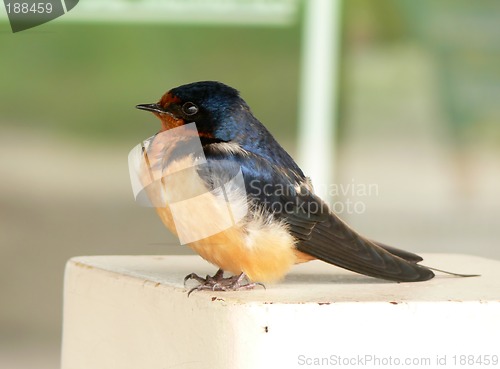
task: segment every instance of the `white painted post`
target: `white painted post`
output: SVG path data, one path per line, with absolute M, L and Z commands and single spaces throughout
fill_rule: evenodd
M 317 193 L 326 201 L 330 200 L 328 194 L 328 187 L 332 182 L 335 169 L 335 147 L 336 121 L 338 105 L 338 72 L 340 41 L 340 26 L 341 0 L 308 0 L 304 2 L 305 12 L 302 46 L 301 89 L 299 111 L 299 162 L 306 175 L 310 176 Z
M 426 264 L 464 273 L 481 273 L 482 277 L 462 278 L 439 275 L 427 282 L 409 283 L 391 283 L 360 275 L 317 261 L 296 265 L 284 281 L 251 291 L 223 292 L 200 291 L 191 293 L 189 299 L 182 280 L 187 273 L 212 274 L 217 270 L 197 256 L 99 256 L 74 258 L 68 262 L 65 276 L 64 319 L 61 369 L 205 369 L 209 368 L 226 369 L 297 369 L 326 367 L 407 368 L 470 368 L 483 366 L 462 364 L 471 356 L 484 363 L 490 361 L 488 368 L 497 368 L 500 352 L 500 262 L 472 256 L 447 254 L 424 254 Z M 197 284 L 191 281 L 188 288 Z

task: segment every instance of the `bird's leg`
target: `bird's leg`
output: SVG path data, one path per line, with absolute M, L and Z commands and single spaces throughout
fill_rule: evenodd
M 194 291 L 208 290 L 213 291 L 226 291 L 247 290 L 252 289 L 258 285 L 266 288 L 263 284 L 258 282 L 252 283 L 246 281 L 246 275 L 242 273 L 238 275 L 225 278 L 223 277 L 224 271 L 220 268 L 213 277 L 208 275 L 204 278 L 200 277 L 194 273 L 189 274 L 185 277 L 184 282 L 185 283 L 190 279 L 194 279 L 200 283 L 199 285 L 193 288 L 188 292 L 188 296 Z

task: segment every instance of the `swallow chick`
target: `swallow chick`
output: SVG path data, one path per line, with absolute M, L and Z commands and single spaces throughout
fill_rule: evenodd
M 203 258 L 220 268 L 214 276 L 200 277 L 194 273 L 186 276 L 185 281 L 193 279 L 201 283 L 192 290 L 231 290 L 250 289 L 264 282 L 271 282 L 281 280 L 293 265 L 316 259 L 368 276 L 399 282 L 427 281 L 435 276 L 431 269 L 418 264 L 423 259 L 416 254 L 373 241 L 358 234 L 329 209 L 328 205 L 315 195 L 311 182 L 290 156 L 256 117 L 236 89 L 216 81 L 203 81 L 180 86 L 167 91 L 157 103 L 136 105 L 138 109 L 152 112 L 161 122 L 161 130 L 149 140 L 149 148 L 144 152 L 143 178 L 158 179 L 159 186 L 150 186 L 147 194 L 150 199 L 161 200 L 155 209 L 166 227 Z M 228 205 L 232 211 L 231 222 L 227 222 Z M 232 277 L 224 277 L 224 271 L 232 273 Z

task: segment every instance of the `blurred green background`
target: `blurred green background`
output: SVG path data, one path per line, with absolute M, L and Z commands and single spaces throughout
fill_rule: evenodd
M 159 125 L 154 117 L 133 108 L 136 104 L 156 101 L 165 91 L 180 84 L 201 80 L 219 80 L 239 89 L 255 113 L 292 155 L 296 152 L 302 16 L 302 11 L 290 27 L 213 26 L 133 23 L 67 22 L 61 19 L 13 35 L 3 13 L 0 22 L 0 368 L 53 368 L 58 366 L 62 310 L 62 286 L 65 261 L 72 256 L 98 254 L 160 254 L 187 253 L 163 227 L 152 209 L 136 206 L 129 185 L 127 154 L 133 146 L 155 133 Z M 367 210 L 362 214 L 341 214 L 352 226 L 370 237 L 417 252 L 459 252 L 499 259 L 500 196 L 500 2 L 481 0 L 351 0 L 343 2 L 339 130 L 335 183 L 377 184 L 378 194 L 369 197 L 334 199 L 338 201 L 362 201 Z M 330 159 L 320 158 L 328 171 Z

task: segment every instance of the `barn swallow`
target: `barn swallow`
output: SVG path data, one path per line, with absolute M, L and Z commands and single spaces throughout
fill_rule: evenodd
M 432 269 L 418 264 L 423 259 L 418 255 L 365 238 L 347 225 L 315 194 L 310 180 L 265 127 L 254 115 L 237 90 L 220 82 L 204 81 L 179 86 L 166 92 L 157 103 L 136 105 L 138 109 L 152 112 L 161 122 L 161 130 L 153 137 L 149 160 L 160 157 L 158 163 L 149 167 L 145 173 L 157 170 L 174 172 L 176 167 L 191 168 L 189 175 L 185 173 L 165 186 L 171 197 L 186 198 L 195 194 L 210 194 L 203 199 L 191 202 L 181 219 L 173 219 L 171 203 L 156 207 L 158 215 L 169 230 L 178 235 L 180 227 L 192 229 L 197 227 L 187 219 L 196 214 L 202 214 L 200 219 L 214 219 L 220 215 L 219 210 L 207 203 L 217 187 L 231 179 L 238 170 L 242 174 L 245 191 L 232 192 L 233 203 L 245 208 L 244 216 L 230 227 L 203 238 L 185 243 L 206 260 L 220 268 L 215 275 L 204 278 L 192 273 L 184 279 L 196 279 L 200 284 L 192 290 L 229 290 L 250 289 L 263 282 L 277 281 L 284 277 L 292 265 L 316 259 L 368 276 L 399 282 L 412 282 L 425 281 L 435 277 Z M 182 129 L 193 122 L 196 128 L 159 143 L 160 134 L 176 129 Z M 202 153 L 182 149 L 182 144 L 194 139 L 201 143 Z M 196 165 L 202 154 L 204 165 Z M 224 271 L 232 273 L 232 277 L 224 277 Z M 149 197 L 160 196 L 150 191 Z

